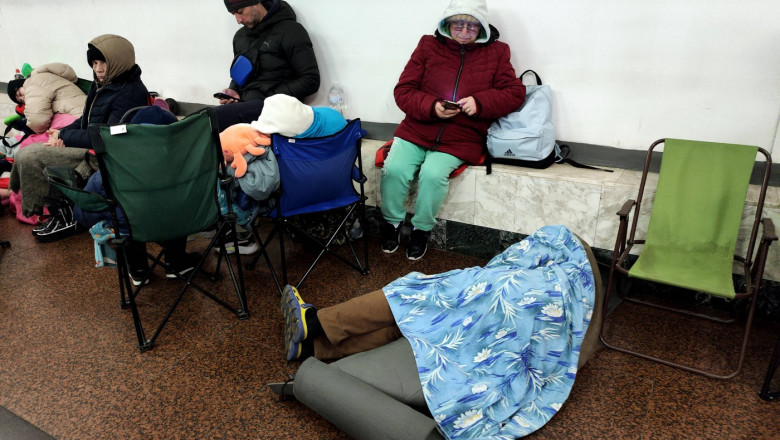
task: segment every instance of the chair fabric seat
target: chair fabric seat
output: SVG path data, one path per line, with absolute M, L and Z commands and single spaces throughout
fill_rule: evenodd
M 636 199 L 628 199 L 618 212 L 619 221 L 604 304 L 610 304 L 612 292 L 622 290 L 623 298 L 635 304 L 720 323 L 725 331 L 729 327 L 742 328 L 741 344 L 736 348 L 735 361 L 726 367 L 705 366 L 703 362 L 680 362 L 677 355 L 660 357 L 652 351 L 640 351 L 634 342 L 619 335 L 635 334 L 637 329 L 631 325 L 602 325 L 599 336 L 606 347 L 651 361 L 715 379 L 730 379 L 740 373 L 744 364 L 757 302 L 770 245 L 777 239 L 772 218 L 762 217 L 772 165 L 771 156 L 767 150 L 754 146 L 661 138 L 652 143 L 648 150 Z M 632 295 L 621 282 L 625 275 L 671 286 L 682 287 L 675 293 L 684 294 L 683 290 L 748 301 L 747 317 L 742 321 L 736 314 L 730 318 L 702 310 L 691 310 L 673 302 L 649 300 Z M 645 194 L 651 165 L 662 147 L 663 153 L 655 196 Z M 747 201 L 748 186 L 755 171 L 755 177 L 763 176 L 755 199 Z M 637 227 L 649 215 L 649 223 L 644 238 L 637 234 Z M 629 254 L 638 251 L 640 255 L 634 264 L 630 264 Z M 688 348 L 695 350 L 699 341 L 691 340 Z M 745 242 L 738 249 L 736 243 L 742 234 Z M 652 201 L 652 207 L 643 205 L 643 197 Z M 735 268 L 744 279 L 734 278 Z M 749 229 L 741 230 L 743 223 L 750 223 Z
M 250 269 L 263 256 L 281 295 L 283 285 L 288 284 L 284 235 L 289 231 L 320 250 L 305 273 L 294 286 L 298 287 L 307 278 L 323 255 L 327 253 L 364 274 L 368 274 L 368 249 L 365 235 L 351 237 L 348 233 L 354 222 L 366 226 L 364 185 L 367 179 L 362 169 L 361 140 L 365 133 L 360 124 L 360 119 L 353 119 L 341 130 L 329 136 L 306 138 L 292 138 L 276 134 L 272 134 L 272 148 L 278 164 L 281 188 L 273 196 L 273 209 L 265 215 L 274 220 L 274 227 L 265 238 L 261 237 L 254 222 L 252 228 L 254 237 L 261 245 L 255 259 L 246 266 Z M 279 237 L 280 261 L 282 280 L 281 284 L 266 250 L 267 246 L 275 239 Z M 322 215 L 322 231 L 314 232 L 305 227 L 307 217 L 302 214 Z M 331 246 L 343 239 L 348 248 L 342 255 Z M 362 259 L 353 245 L 363 240 Z M 338 216 L 338 223 L 327 221 L 328 216 Z M 261 215 L 257 209 L 253 216 Z M 324 231 L 324 237 L 317 235 Z M 336 209 L 344 208 L 343 212 Z
M 103 156 L 104 163 L 111 169 L 112 179 L 108 182 L 122 182 L 122 191 L 113 191 L 120 206 L 127 212 L 134 212 L 134 216 L 128 218 L 133 237 L 137 241 L 150 242 L 167 240 L 205 230 L 218 221 L 218 209 L 211 197 L 203 197 L 204 193 L 217 195 L 217 156 L 213 148 L 202 148 L 204 157 L 197 161 L 189 160 L 192 150 L 181 146 L 202 144 L 210 135 L 209 114 L 197 113 L 177 123 L 166 126 L 142 125 L 126 125 L 127 134 L 111 135 L 109 126 L 100 128 L 101 135 L 110 141 L 113 148 L 110 155 Z M 136 165 L 140 158 L 154 158 L 154 160 L 145 160 L 143 168 Z M 186 214 L 180 210 L 180 206 L 187 206 Z M 171 204 L 169 200 L 177 200 L 178 204 Z
M 657 190 L 644 247 L 637 262 L 629 271 L 630 276 L 663 282 L 677 286 L 706 292 L 728 298 L 735 296 L 731 274 L 735 249 L 750 177 L 758 148 L 754 146 L 724 144 L 673 139 L 666 139 Z
M 290 216 L 323 211 L 345 206 L 357 202 L 361 196 L 353 188 L 353 181 L 355 157 L 355 144 L 362 135 L 358 119 L 336 135 L 320 138 L 295 139 L 276 134 L 272 135 L 272 143 L 274 152 L 277 157 L 283 191 L 280 201 L 281 216 Z
M 216 116 L 211 108 L 201 110 L 180 121 L 165 125 L 152 125 L 122 122 L 117 126 L 94 124 L 88 128 L 99 165 L 106 197 L 76 188 L 68 182 L 68 175 L 49 170 L 49 178 L 78 204 L 83 203 L 83 209 L 97 210 L 103 202 L 111 214 L 110 227 L 123 233 L 112 240 L 117 256 L 116 264 L 122 308 L 130 308 L 140 351 L 150 350 L 187 291 L 198 291 L 241 319 L 248 317 L 244 283 L 239 254 L 235 255 L 235 266 L 228 257 L 225 245 L 229 233 L 234 237 L 233 244 L 237 247 L 235 219 L 229 207 L 226 215 L 222 215 L 217 198 L 218 184 L 229 185 L 218 134 Z M 179 292 L 163 318 L 159 319 L 152 335 L 148 338 L 143 323 L 154 315 L 139 309 L 135 298 L 147 291 L 143 287 L 157 265 L 163 267 L 169 278 L 171 274 L 184 281 L 184 286 L 176 286 Z M 212 279 L 216 281 L 223 259 L 230 274 L 238 305 L 234 307 L 193 280 L 203 269 L 204 261 L 215 247 L 220 253 Z M 190 234 L 216 226 L 216 232 L 198 261 L 183 261 L 197 254 L 187 254 L 173 258 L 165 242 L 184 239 Z M 137 283 L 129 263 L 129 253 L 145 256 L 143 264 L 151 263 Z M 146 250 L 146 242 L 159 242 L 163 249 L 155 255 Z M 116 209 L 123 211 L 129 229 L 123 231 Z M 139 107 L 128 112 L 123 121 L 134 111 L 144 109 Z M 190 265 L 185 272 L 178 268 L 186 264 Z
M 651 245 L 645 246 L 638 261 L 629 271 L 630 276 L 651 281 L 659 282 L 688 289 L 705 292 L 725 298 L 733 298 L 735 294 L 732 278 L 733 257 L 729 255 L 725 257 L 721 256 L 716 257 L 712 251 L 706 249 L 700 250 L 683 250 Z

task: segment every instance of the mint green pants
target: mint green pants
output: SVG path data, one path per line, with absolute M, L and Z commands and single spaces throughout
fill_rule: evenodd
M 449 190 L 449 174 L 462 164 L 463 160 L 449 154 L 424 149 L 412 143 L 396 137 L 383 166 L 380 188 L 381 198 L 381 211 L 385 220 L 392 223 L 402 222 L 406 215 L 404 202 L 408 194 L 410 185 L 413 179 L 418 176 L 417 196 L 414 205 L 414 213 L 411 222 L 415 229 L 426 231 L 432 230 L 436 223 L 436 217 Z

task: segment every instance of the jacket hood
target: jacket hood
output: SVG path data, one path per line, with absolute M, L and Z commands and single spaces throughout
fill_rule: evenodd
M 448 42 L 452 43 L 454 46 L 459 48 L 460 46 L 451 36 L 443 34 L 438 28 L 434 35 L 437 40 L 445 44 Z M 489 25 L 488 31 L 490 36 L 488 40 L 478 44 L 483 45 L 489 44 L 499 39 L 500 35 L 499 31 L 493 25 Z M 477 44 L 476 40 L 472 45 Z
M 267 11 L 267 14 L 259 24 L 252 29 L 248 31 L 252 34 L 257 34 L 263 32 L 269 28 L 282 21 L 290 20 L 295 21 L 297 17 L 292 8 L 286 2 L 278 0 L 265 0 L 261 2 Z
M 446 21 L 448 18 L 457 15 L 470 15 L 479 21 L 482 29 L 474 43 L 483 43 L 491 40 L 491 28 L 489 22 L 487 5 L 485 0 L 451 0 L 442 17 L 438 25 L 438 30 L 440 34 L 448 38 L 452 38 L 449 31 Z
M 35 68 L 30 75 L 30 77 L 46 73 L 50 73 L 63 78 L 71 82 L 76 83 L 78 79 L 78 77 L 74 69 L 67 64 L 54 62 L 42 65 Z
M 118 35 L 106 34 L 97 37 L 90 41 L 88 45 L 98 49 L 103 55 L 106 61 L 107 68 L 106 77 L 104 84 L 108 84 L 119 76 L 128 71 L 135 65 L 135 54 L 133 45 L 126 39 Z M 92 77 L 96 80 L 94 73 Z

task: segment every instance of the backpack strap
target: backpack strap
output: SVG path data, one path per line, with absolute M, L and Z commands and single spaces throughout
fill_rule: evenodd
M 538 85 L 543 85 L 542 79 L 541 78 L 534 70 L 530 69 L 528 69 L 519 75 L 518 77 L 521 81 L 522 83 L 524 75 L 528 73 L 532 73 L 535 77 L 536 83 Z
M 595 167 L 593 166 L 582 164 L 573 160 L 573 159 L 568 158 L 570 151 L 570 147 L 564 144 L 559 146 L 556 142 L 555 146 L 556 156 L 555 163 L 567 163 L 577 168 L 597 170 L 608 172 L 613 172 L 613 170 Z

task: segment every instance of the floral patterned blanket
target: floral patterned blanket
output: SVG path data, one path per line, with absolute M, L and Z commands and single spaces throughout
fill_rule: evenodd
M 448 438 L 512 439 L 524 436 L 540 428 L 557 412 L 568 396 L 576 376 L 580 346 L 592 314 L 595 290 L 593 273 L 583 245 L 565 226 L 546 226 L 492 259 L 486 266 L 455 270 L 431 276 L 413 272 L 386 286 L 384 291 L 399 327 L 413 348 L 420 378 L 427 404 L 442 433 Z

